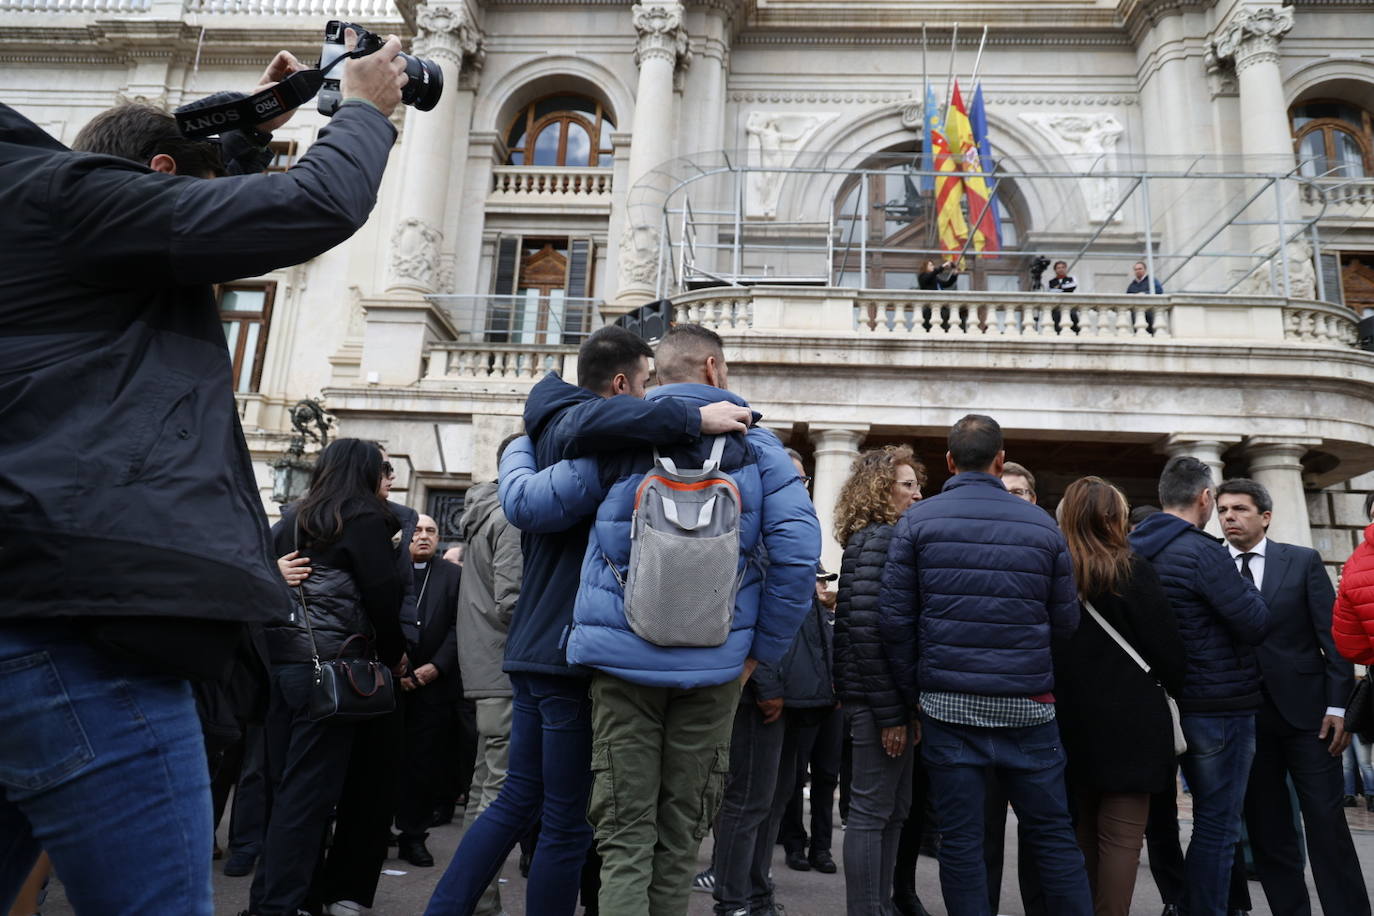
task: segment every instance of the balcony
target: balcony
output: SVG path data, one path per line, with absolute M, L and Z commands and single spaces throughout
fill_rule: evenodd
M 163 0 L 0 0 L 0 13 L 93 15 L 154 13 L 157 18 L 177 18 L 177 5 L 184 17 L 229 15 L 243 17 L 296 17 L 311 20 L 313 30 L 318 31 L 318 22 L 331 18 L 361 20 L 376 23 L 406 23 L 413 28 L 415 0 L 184 0 L 180 3 Z
M 574 361 L 576 350 L 574 346 L 528 344 L 494 344 L 478 342 L 446 342 L 432 345 L 429 350 L 427 368 L 423 381 L 427 383 L 442 383 L 514 385 L 518 388 L 531 385 L 552 370 L 565 374 L 565 365 Z
M 544 213 L 610 214 L 613 170 L 608 168 L 577 168 L 542 166 L 499 166 L 494 169 L 492 186 L 487 203 L 487 212 L 520 212 L 534 210 Z

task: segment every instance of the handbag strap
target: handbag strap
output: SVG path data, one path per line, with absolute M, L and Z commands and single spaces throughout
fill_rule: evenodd
M 310 641 L 312 652 L 312 660 L 315 671 L 319 672 L 321 666 L 310 620 L 309 611 L 305 599 L 304 581 L 295 586 L 301 608 L 302 614 Z M 300 527 L 299 512 L 294 523 L 293 546 L 298 553 L 300 546 L 299 539 Z
M 1147 674 L 1151 673 L 1151 667 L 1114 627 L 1112 627 L 1096 609 L 1093 604 L 1085 599 L 1082 603 L 1084 607 L 1101 627 L 1135 662 Z

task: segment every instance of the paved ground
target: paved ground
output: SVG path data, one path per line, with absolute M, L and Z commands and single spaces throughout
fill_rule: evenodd
M 434 829 L 429 844 L 441 866 L 431 869 L 419 869 L 395 860 L 387 862 L 387 870 L 399 873 L 382 875 L 374 913 L 378 916 L 419 916 L 444 864 L 449 861 L 458 842 L 458 828 L 450 826 Z M 773 867 L 779 902 L 785 905 L 787 916 L 835 916 L 844 912 L 843 869 L 836 875 L 790 871 L 784 864 L 780 846 Z M 1367 881 L 1374 877 L 1374 816 L 1361 809 L 1348 809 L 1348 816 Z M 215 871 L 216 916 L 232 916 L 245 906 L 251 877 L 227 878 Z M 934 860 L 922 857 L 917 868 L 918 893 L 933 915 L 945 914 L 938 890 L 938 866 Z M 1141 862 L 1133 912 L 1153 916 L 1162 908 L 1145 860 Z M 517 870 L 515 856 L 507 863 L 503 902 L 511 916 L 525 916 L 523 901 L 524 882 Z M 1016 887 L 1014 846 L 1010 847 L 1006 859 L 1001 912 L 1007 916 L 1023 916 Z M 65 916 L 72 913 L 58 882 L 53 889 L 43 916 Z M 690 916 L 709 916 L 712 902 L 709 894 L 693 893 L 689 910 Z M 1260 885 L 1250 884 L 1255 906 L 1252 916 L 1284 916 L 1288 914 L 1272 914 L 1264 902 Z M 1185 838 L 1188 830 L 1189 798 L 1180 796 L 1180 811 Z M 839 862 L 843 832 L 837 831 L 834 853 Z M 703 868 L 710 846 L 703 846 L 701 857 Z M 1009 845 L 1014 843 L 1015 829 L 1008 829 Z M 1314 896 L 1313 913 L 1322 912 Z M 181 916 L 171 913 L 148 916 Z M 225 840 L 222 830 L 219 840 L 222 846 Z

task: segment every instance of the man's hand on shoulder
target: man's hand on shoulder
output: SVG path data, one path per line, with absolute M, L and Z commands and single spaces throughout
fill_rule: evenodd
M 401 100 L 401 90 L 406 85 L 405 62 L 397 57 L 401 50 L 400 38 L 390 34 L 380 49 L 364 57 L 347 60 L 343 65 L 344 69 L 341 81 L 341 95 L 344 100 L 359 99 L 374 106 L 388 118 Z M 357 36 L 351 29 L 345 29 L 345 45 L 350 52 L 356 48 Z
M 717 435 L 740 432 L 746 432 L 752 417 L 752 412 L 749 408 L 740 406 L 727 401 L 721 401 L 700 408 L 702 435 Z

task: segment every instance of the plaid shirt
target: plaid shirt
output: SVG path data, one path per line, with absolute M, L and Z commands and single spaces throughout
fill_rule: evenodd
M 1042 724 L 1055 718 L 1054 703 L 1037 701 L 1027 697 L 988 696 L 951 692 L 922 692 L 920 703 L 925 714 L 940 721 L 958 725 L 991 728 L 1027 727 Z

